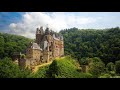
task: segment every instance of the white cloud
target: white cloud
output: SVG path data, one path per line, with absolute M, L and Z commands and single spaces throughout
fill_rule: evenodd
M 12 33 L 25 36 L 25 37 L 34 38 L 35 38 L 35 34 L 36 28 L 42 26 L 46 28 L 47 24 L 49 27 L 49 28 L 53 30 L 58 32 L 59 31 L 62 29 L 75 27 L 80 28 L 82 28 L 82 26 L 94 23 L 100 19 L 101 19 L 100 17 L 96 18 L 90 17 L 83 17 L 77 16 L 74 14 L 67 14 L 64 12 L 57 12 L 51 13 L 47 14 L 49 13 L 39 12 L 28 12 L 22 15 L 22 20 L 19 21 L 21 22 L 16 23 L 12 23 L 9 25 L 10 29 L 10 33 Z
M 11 23 L 10 26 L 10 28 L 16 28 L 16 24 L 15 23 Z

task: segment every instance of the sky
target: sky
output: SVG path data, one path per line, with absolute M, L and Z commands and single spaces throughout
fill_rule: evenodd
M 72 28 L 75 27 L 81 29 L 102 29 L 116 27 L 120 27 L 120 12 L 0 12 L 0 32 L 10 33 L 12 34 L 21 35 L 30 38 L 35 38 L 36 27 L 37 28 L 43 26 L 44 30 L 47 26 L 48 27 L 52 30 L 58 32 L 61 30 L 68 28 Z

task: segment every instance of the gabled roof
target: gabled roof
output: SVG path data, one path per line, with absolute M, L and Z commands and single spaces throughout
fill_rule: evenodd
M 31 46 L 29 46 L 33 49 L 35 49 L 42 50 L 38 44 L 36 43 L 31 43 Z

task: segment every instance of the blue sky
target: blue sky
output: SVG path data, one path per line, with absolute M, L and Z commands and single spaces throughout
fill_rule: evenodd
M 10 23 L 14 23 L 18 22 L 21 18 L 22 14 L 21 16 L 22 12 L 21 14 L 17 12 L 0 12 L 0 29 L 5 30 L 3 29 L 7 29 L 7 27 L 8 27 Z
M 16 34 L 22 35 L 28 37 L 33 38 L 35 37 L 33 33 L 35 33 L 36 28 L 40 26 L 42 26 L 46 27 L 47 24 L 52 30 L 59 32 L 57 31 L 60 31 L 62 29 L 76 27 L 82 29 L 82 28 L 85 29 L 91 28 L 98 29 L 110 28 L 119 26 L 120 28 L 120 12 L 0 12 L 0 32 L 4 32 Z

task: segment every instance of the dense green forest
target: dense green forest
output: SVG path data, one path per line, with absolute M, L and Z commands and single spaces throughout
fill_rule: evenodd
M 29 42 L 33 41 L 33 40 L 20 36 L 2 33 L 0 33 L 0 78 L 115 78 L 120 77 L 120 27 L 115 27 L 117 28 L 103 29 L 100 30 L 96 29 L 82 29 L 74 28 L 62 30 L 59 32 L 63 35 L 64 39 L 65 58 L 63 58 L 59 60 L 54 60 L 50 65 L 43 67 L 40 68 L 36 73 L 32 73 L 29 69 L 20 69 L 17 65 L 12 62 L 11 58 L 14 52 L 20 52 L 24 53 L 26 48 L 29 43 Z M 82 72 L 81 65 L 85 65 L 89 66 L 88 71 L 86 72 Z
M 0 78 L 25 78 L 30 77 L 31 73 L 32 73 L 31 70 L 27 69 L 28 68 L 24 69 L 20 69 L 18 65 L 12 62 L 11 58 L 5 57 L 5 58 L 0 60 Z
M 73 57 L 78 59 L 79 60 L 83 58 L 85 58 L 90 57 L 88 58 L 98 57 L 106 64 L 110 62 L 116 63 L 115 62 L 115 61 L 120 60 L 120 28 L 118 27 L 114 28 L 100 30 L 90 29 L 80 29 L 74 28 L 62 30 L 60 32 L 63 36 L 64 37 L 65 53 L 67 55 L 71 55 Z
M 15 35 L 4 33 L 0 33 L 0 78 L 25 78 L 29 77 L 29 76 L 32 72 L 28 69 L 20 69 L 19 66 L 13 63 L 11 58 L 12 58 L 14 52 L 20 52 L 25 53 L 26 48 L 31 41 L 33 41 L 32 39 L 26 38 L 22 36 Z
M 31 41 L 33 41 L 31 39 L 23 37 L 23 36 L 14 35 L 5 33 L 0 33 L 0 59 L 3 59 L 5 57 L 12 57 L 13 53 L 16 52 L 20 52 L 24 53 L 27 46 L 30 42 Z

